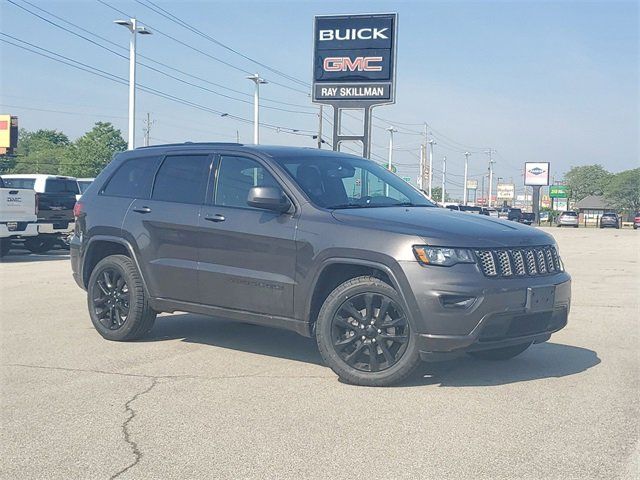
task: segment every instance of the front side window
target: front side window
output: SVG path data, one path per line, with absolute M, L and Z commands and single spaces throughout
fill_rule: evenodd
M 181 203 L 198 204 L 204 203 L 211 161 L 209 155 L 175 155 L 166 157 L 157 173 L 153 189 L 152 199 L 155 200 Z
M 221 206 L 251 208 L 247 203 L 248 194 L 250 189 L 255 186 L 264 187 L 279 187 L 278 183 L 272 175 L 260 164 L 254 160 L 244 157 L 222 155 L 220 161 L 220 165 L 217 178 L 214 203 Z
M 370 160 L 344 155 L 321 156 L 303 155 L 289 155 L 274 158 L 294 179 L 315 205 L 329 209 L 404 206 L 435 206 L 427 198 L 398 177 Z
M 151 189 L 154 175 L 161 158 L 162 157 L 151 157 L 133 158 L 125 161 L 111 178 L 106 186 L 103 190 L 103 195 L 120 197 L 144 199 L 149 199 L 151 194 Z

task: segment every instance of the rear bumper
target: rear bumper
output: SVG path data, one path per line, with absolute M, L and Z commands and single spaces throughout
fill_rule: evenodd
M 38 232 L 41 234 L 69 234 L 73 233 L 75 226 L 74 222 L 59 222 L 54 223 L 38 223 Z
M 38 236 L 38 227 L 36 223 L 21 222 L 17 222 L 17 229 L 13 230 L 9 230 L 6 223 L 0 224 L 0 238 L 21 237 Z

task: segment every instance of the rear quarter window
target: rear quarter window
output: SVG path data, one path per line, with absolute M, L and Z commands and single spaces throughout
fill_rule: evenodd
M 106 185 L 102 190 L 102 194 L 108 196 L 146 199 L 150 198 L 153 180 L 156 170 L 161 159 L 158 155 L 148 157 L 132 158 L 124 161 L 108 181 Z
M 15 178 L 5 178 L 3 179 L 5 187 L 9 188 L 24 189 L 34 189 L 35 183 L 35 179 Z

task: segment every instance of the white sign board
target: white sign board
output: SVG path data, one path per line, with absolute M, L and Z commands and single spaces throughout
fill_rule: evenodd
M 467 189 L 470 190 L 477 190 L 478 186 L 478 180 L 467 180 Z
M 498 185 L 497 183 L 496 198 L 499 200 L 510 200 L 514 199 L 515 195 L 515 184 L 507 184 L 499 183 Z
M 529 186 L 545 186 L 549 185 L 549 162 L 526 162 L 525 166 L 524 185 Z

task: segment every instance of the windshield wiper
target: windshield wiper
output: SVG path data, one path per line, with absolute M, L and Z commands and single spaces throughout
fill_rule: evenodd
M 328 206 L 325 208 L 330 209 L 339 209 L 358 208 L 366 208 L 371 206 L 372 205 L 354 204 L 350 203 L 348 204 L 341 204 Z

